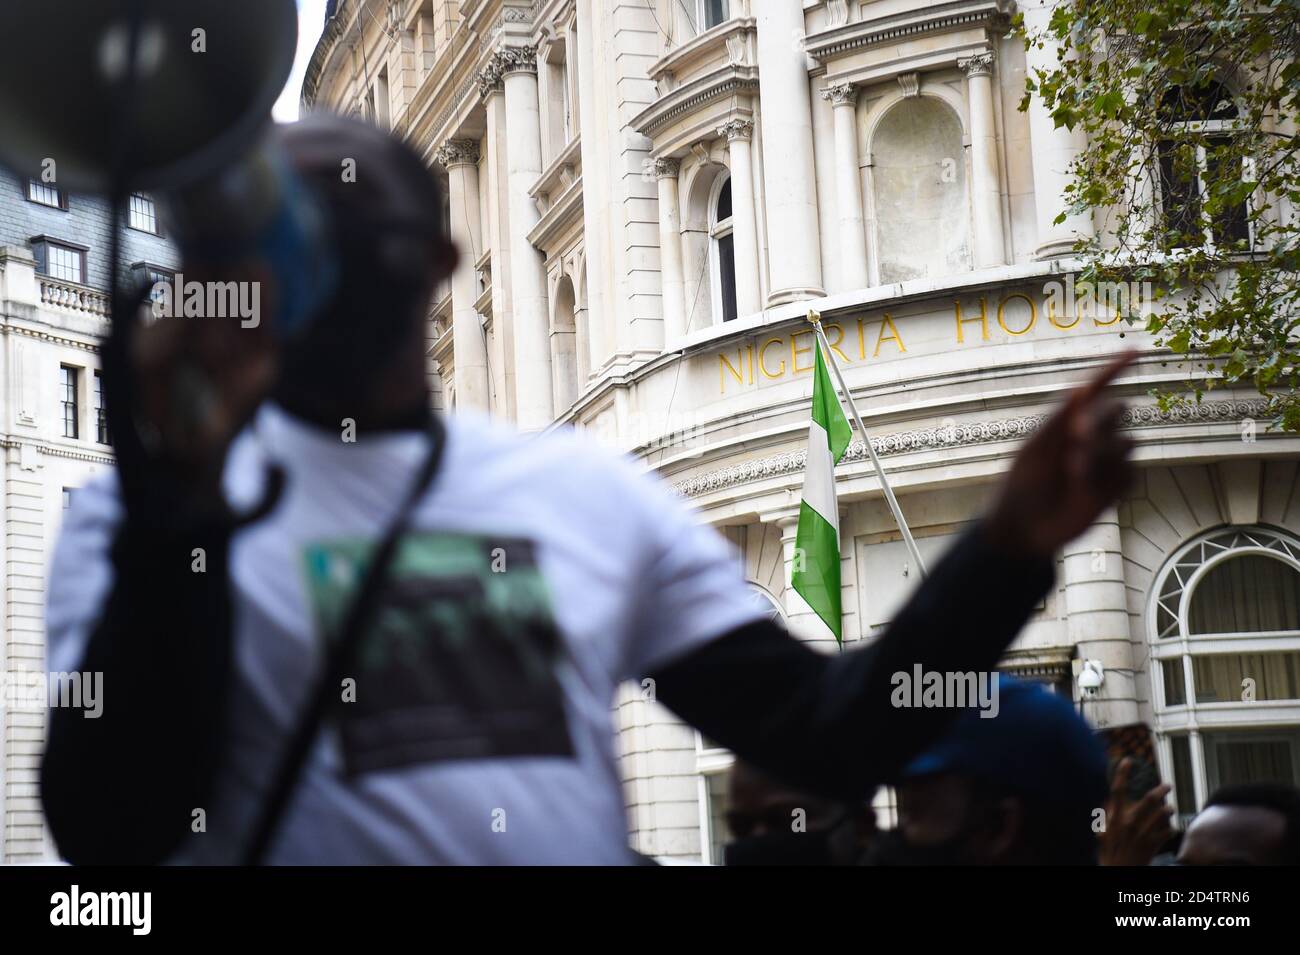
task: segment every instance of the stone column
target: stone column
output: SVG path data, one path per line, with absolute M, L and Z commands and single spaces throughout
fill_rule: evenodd
M 1068 638 L 1077 648 L 1080 659 L 1098 659 L 1104 666 L 1104 682 L 1096 697 L 1085 699 L 1083 712 L 1098 729 L 1138 722 L 1137 694 L 1135 689 L 1121 539 L 1116 508 L 1111 506 L 1082 534 L 1065 547 L 1063 576 Z
M 683 281 L 679 192 L 679 161 L 669 158 L 655 159 L 655 169 L 658 187 L 658 204 L 662 300 L 665 346 L 668 347 L 687 332 Z
M 734 249 L 738 316 L 752 315 L 762 309 L 758 268 L 758 250 L 753 183 L 753 167 L 751 149 L 753 123 L 747 120 L 733 119 L 718 129 L 719 134 L 727 137 L 730 160 Z
M 824 295 L 820 255 L 810 89 L 806 55 L 798 40 L 806 31 L 802 3 L 764 1 L 752 5 L 757 24 L 757 58 L 761 80 L 761 130 L 765 177 L 764 188 L 771 279 L 768 305 L 774 305 Z
M 994 54 L 990 51 L 959 60 L 957 65 L 966 73 L 969 110 L 969 122 L 971 142 L 973 212 L 974 216 L 975 268 L 982 268 L 1002 265 L 1006 262 L 1003 232 L 1001 193 L 994 112 L 992 77 Z
M 589 38 L 599 37 L 592 0 L 576 0 L 576 42 L 579 124 L 583 134 L 581 139 L 582 173 L 585 197 L 606 196 L 605 153 L 597 147 L 602 138 L 598 133 L 605 117 L 598 113 L 597 102 L 603 88 L 596 69 L 595 44 Z M 605 203 L 592 199 L 583 203 L 584 241 L 586 264 L 586 317 L 589 379 L 595 375 L 613 351 L 606 306 L 606 285 L 609 275 L 609 261 L 606 244 L 608 213 Z
M 1035 254 L 1038 259 L 1045 259 L 1068 254 L 1077 238 L 1090 238 L 1095 234 L 1091 213 L 1069 214 L 1059 225 L 1053 220 L 1065 210 L 1065 187 L 1070 181 L 1069 166 L 1086 145 L 1086 137 L 1081 129 L 1071 130 L 1064 126 L 1057 128 L 1040 95 L 1032 94 L 1028 110 L 1038 238 Z M 1026 28 L 1031 35 L 1044 33 L 1058 0 L 1022 0 Z M 1044 38 L 1043 46 L 1031 45 L 1026 51 L 1027 72 L 1032 79 L 1037 69 L 1051 71 L 1058 66 L 1058 45 L 1049 38 Z
M 536 47 L 507 47 L 498 52 L 505 93 L 510 234 L 515 381 L 517 396 L 517 425 L 524 432 L 541 430 L 554 421 L 547 293 L 543 258 L 526 237 L 541 218 L 535 200 L 529 193 L 542 172 L 542 164 L 537 77 Z
M 836 202 L 839 224 L 839 256 L 844 290 L 864 288 L 869 284 L 863 201 L 859 163 L 856 116 L 857 88 L 851 84 L 840 84 L 826 89 L 821 95 L 833 106 L 836 183 Z
M 478 294 L 474 258 L 482 250 L 478 172 L 479 146 L 474 140 L 450 140 L 438 150 L 436 158 L 448 171 L 451 238 L 461 254 L 451 279 L 453 310 L 452 324 L 456 405 L 487 411 L 489 406 L 488 360 L 481 319 L 475 307 Z
M 478 77 L 479 94 L 483 101 L 487 130 L 485 139 L 486 159 L 484 172 L 486 181 L 480 185 L 487 190 L 487 223 L 483 231 L 491 251 L 492 317 L 492 333 L 489 364 L 496 411 L 511 422 L 516 419 L 516 395 L 514 386 L 512 309 L 511 302 L 508 183 L 505 166 L 506 152 L 506 134 L 504 93 L 499 63 L 490 60 Z

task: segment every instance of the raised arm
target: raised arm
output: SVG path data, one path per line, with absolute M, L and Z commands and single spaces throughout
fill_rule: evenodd
M 270 358 L 259 335 L 220 319 L 164 319 L 127 341 L 117 323 L 104 349 L 104 371 L 118 462 L 116 493 L 102 485 L 86 489 L 70 510 L 52 568 L 47 616 L 50 668 L 102 674 L 103 712 L 91 720 L 79 709 L 53 707 L 41 775 L 42 807 L 61 855 L 77 864 L 149 864 L 163 861 L 190 831 L 193 811 L 207 804 L 224 743 L 226 706 L 232 668 L 232 627 L 227 555 L 236 519 L 226 506 L 220 485 L 226 449 L 270 379 Z M 147 450 L 136 432 L 137 421 L 157 438 Z M 207 410 L 203 415 L 184 413 L 194 405 Z
M 794 786 L 842 798 L 860 798 L 935 739 L 959 712 L 954 708 L 895 708 L 891 702 L 895 672 L 980 672 L 991 670 L 1052 584 L 1054 553 L 1088 526 L 1129 485 L 1129 441 L 1117 433 L 1122 405 L 1104 397 L 1104 389 L 1133 358 L 1126 352 L 1073 394 L 1021 449 L 990 514 L 963 535 L 874 644 L 835 656 L 815 652 L 770 623 L 749 624 L 670 662 L 653 673 L 658 699 L 689 723 L 751 763 Z

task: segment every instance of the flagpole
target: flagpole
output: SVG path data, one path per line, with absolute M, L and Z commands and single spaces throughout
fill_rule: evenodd
M 847 386 L 822 328 L 820 313 L 810 309 L 806 318 L 813 326 L 827 361 L 834 372 L 840 388 L 877 475 L 889 507 L 900 530 L 908 551 L 922 578 L 926 576 L 926 566 L 918 550 L 914 539 L 887 478 L 886 474 L 864 426 L 850 391 Z

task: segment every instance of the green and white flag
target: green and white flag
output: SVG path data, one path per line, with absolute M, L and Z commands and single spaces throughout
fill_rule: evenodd
M 792 577 L 793 587 L 833 632 L 837 642 L 841 642 L 841 593 L 838 512 L 835 488 L 834 467 L 842 457 L 851 439 L 851 429 L 840 403 L 818 341 L 817 346 L 809 439 Z

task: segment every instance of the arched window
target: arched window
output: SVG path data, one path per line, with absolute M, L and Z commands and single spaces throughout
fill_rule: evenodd
M 1300 540 L 1268 527 L 1231 527 L 1205 533 L 1180 549 L 1157 576 L 1152 609 L 1152 673 L 1158 729 L 1165 738 L 1181 815 L 1190 816 L 1216 788 L 1228 784 L 1261 781 L 1300 784 Z
M 946 103 L 929 95 L 905 98 L 889 108 L 872 133 L 870 152 L 873 164 L 871 171 L 880 282 L 884 284 L 922 278 L 935 278 L 971 270 L 970 214 L 961 120 Z
M 723 322 L 737 318 L 736 272 L 733 229 L 732 224 L 732 193 L 730 175 L 722 179 L 711 207 L 709 225 L 711 262 L 713 279 L 714 314 L 720 317 Z
M 576 399 L 579 389 L 579 364 L 577 350 L 574 289 L 571 279 L 566 275 L 560 279 L 555 294 L 551 327 L 552 372 L 554 408 L 557 416 L 566 412 Z
M 1231 155 L 1234 133 L 1238 125 L 1238 109 L 1232 94 L 1221 82 L 1209 81 L 1194 87 L 1175 86 L 1163 95 L 1160 102 L 1161 125 L 1174 134 L 1157 145 L 1158 182 L 1160 191 L 1161 228 L 1169 248 L 1204 246 L 1219 248 L 1250 248 L 1250 233 L 1246 201 L 1236 203 L 1209 216 L 1203 213 L 1211 184 L 1224 178 L 1237 183 L 1249 176 L 1248 162 Z M 1236 169 L 1224 170 L 1224 163 L 1232 163 Z

